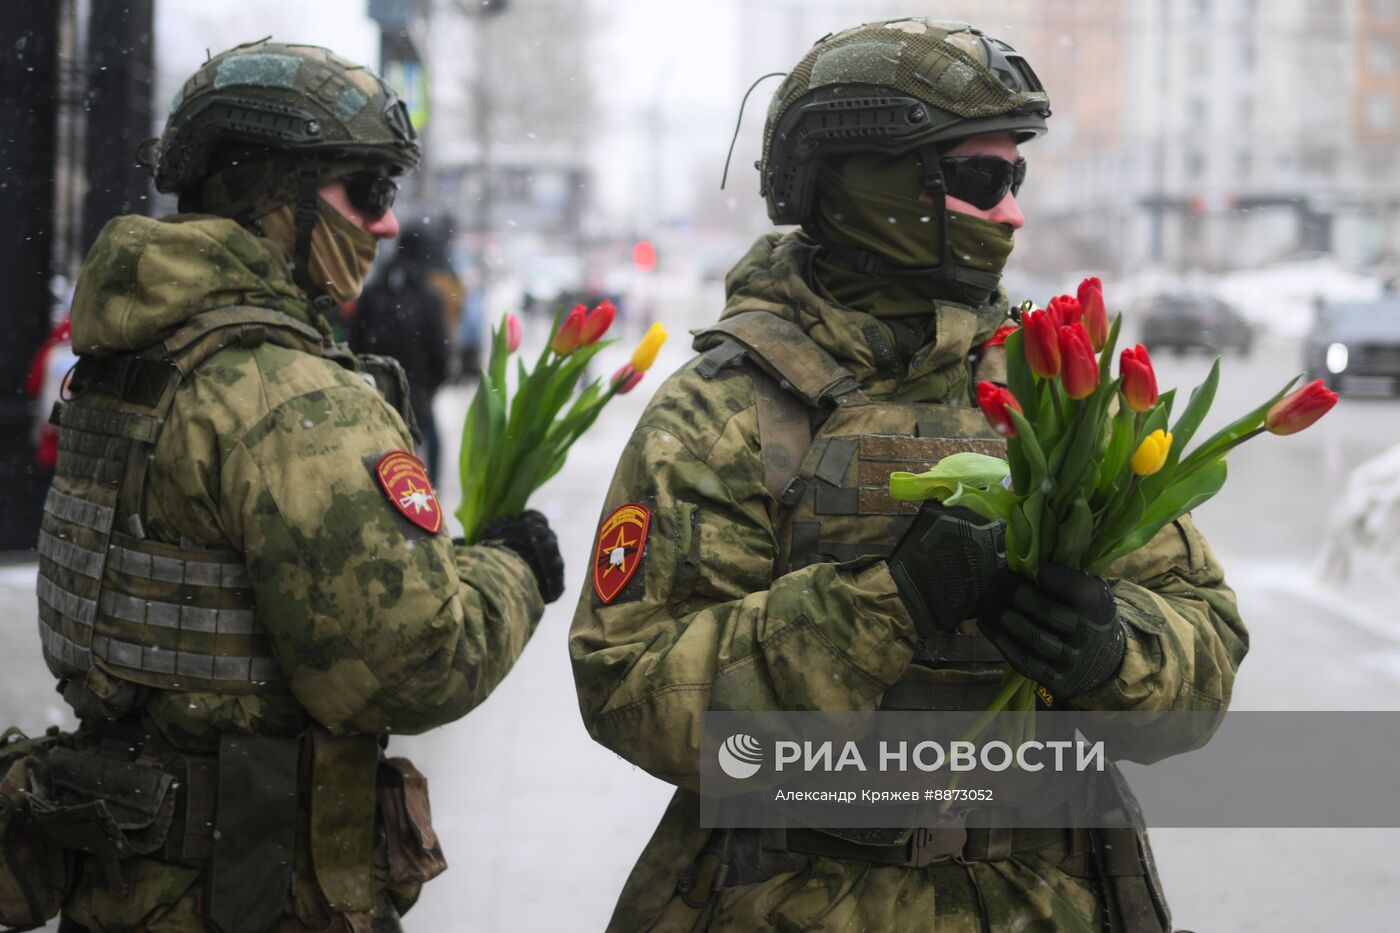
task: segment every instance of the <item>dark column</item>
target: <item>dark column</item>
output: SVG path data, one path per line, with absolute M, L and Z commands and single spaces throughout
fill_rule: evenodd
M 51 256 L 55 184 L 55 116 L 57 107 L 59 3 L 48 0 L 21 0 L 4 4 L 5 48 L 0 57 L 0 172 L 0 200 L 5 206 L 4 234 L 0 236 L 0 282 L 4 282 L 4 340 L 0 340 L 0 550 L 28 549 L 35 543 L 46 477 L 36 476 L 30 434 L 33 421 L 33 405 L 23 392 L 32 356 L 49 331 Z
M 137 147 L 151 135 L 151 113 L 153 0 L 92 3 L 89 22 L 87 68 L 85 172 L 88 186 L 83 208 L 81 247 L 86 252 L 103 226 L 114 216 L 133 213 L 149 214 L 150 184 L 147 172 L 136 160 Z

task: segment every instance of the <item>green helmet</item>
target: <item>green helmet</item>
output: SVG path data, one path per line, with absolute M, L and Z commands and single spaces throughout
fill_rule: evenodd
M 760 187 L 770 217 L 776 224 L 801 224 L 811 216 L 816 166 L 834 157 L 859 152 L 880 152 L 896 155 L 931 145 L 940 146 L 981 133 L 1006 131 L 1020 143 L 1044 133 L 1050 112 L 1048 97 L 1028 62 L 1009 46 L 964 23 L 915 17 L 866 24 L 824 37 L 801 60 L 777 90 L 770 105 L 765 126 Z
M 154 183 L 159 191 L 183 194 L 195 191 L 204 179 L 219 168 L 218 157 L 229 150 L 288 156 L 303 161 L 382 163 L 395 175 L 415 168 L 422 153 L 404 103 L 379 76 L 320 47 L 260 41 L 241 45 L 211 58 L 187 80 L 175 97 L 157 152 Z

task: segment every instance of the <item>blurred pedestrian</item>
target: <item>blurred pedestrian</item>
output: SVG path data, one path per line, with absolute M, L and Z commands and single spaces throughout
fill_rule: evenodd
M 387 355 L 400 362 L 408 381 L 410 405 L 423 438 L 424 458 L 430 477 L 437 480 L 441 457 L 439 436 L 433 409 L 434 397 L 447 376 L 450 348 L 444 312 L 444 296 L 431 277 L 442 269 L 441 251 L 434 242 L 438 234 L 427 220 L 421 219 L 403 227 L 386 262 L 362 293 L 349 320 L 348 343 L 356 353 Z

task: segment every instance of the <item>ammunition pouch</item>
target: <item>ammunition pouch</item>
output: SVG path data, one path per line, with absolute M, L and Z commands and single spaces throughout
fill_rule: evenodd
M 219 747 L 215 826 L 207 883 L 209 899 L 205 920 L 222 933 L 257 933 L 272 926 L 283 912 L 283 897 L 291 890 L 298 818 L 298 778 L 301 741 L 293 738 L 223 735 Z
M 1130 828 L 1091 830 L 1094 861 L 1103 891 L 1108 922 L 1107 929 L 1113 933 L 1170 933 L 1172 928 L 1170 912 L 1157 872 L 1150 844 L 1144 831 Z M 1098 805 L 1113 808 L 1103 810 L 1122 819 L 1129 816 L 1137 826 L 1145 825 L 1139 805 L 1118 768 L 1111 764 L 1108 780 L 1097 784 L 1099 792 L 1106 796 Z
M 174 778 L 154 763 L 114 760 L 89 751 L 57 747 L 29 757 L 29 804 L 36 831 L 46 843 L 59 849 L 87 853 L 103 865 L 108 885 L 122 891 L 126 886 L 119 863 L 125 859 L 161 851 L 174 814 Z
M 379 804 L 386 836 L 390 883 L 422 884 L 442 873 L 447 866 L 438 838 L 432 826 L 426 779 L 407 758 L 389 758 L 379 764 Z
M 55 745 L 67 738 L 54 727 L 43 737 L 30 739 L 17 729 L 8 729 L 0 738 L 0 925 L 19 930 L 35 929 L 58 914 L 71 879 L 71 860 L 59 846 L 52 843 L 37 829 L 31 804 L 32 771 L 30 754 Z
M 140 856 L 205 869 L 204 920 L 219 933 L 256 933 L 275 924 L 294 885 L 298 833 L 308 833 L 311 868 L 326 906 L 334 912 L 368 919 L 376 911 L 375 863 L 386 864 L 390 884 L 423 884 L 447 867 L 431 819 L 426 779 L 406 758 L 383 758 L 377 736 L 334 737 L 319 728 L 294 738 L 223 735 L 216 756 L 184 755 L 155 733 L 128 721 L 105 725 L 102 732 L 28 740 L 11 729 L 0 745 L 0 924 L 39 925 L 57 914 L 68 889 L 76 852 L 88 855 L 102 864 L 109 887 L 125 890 L 123 861 Z

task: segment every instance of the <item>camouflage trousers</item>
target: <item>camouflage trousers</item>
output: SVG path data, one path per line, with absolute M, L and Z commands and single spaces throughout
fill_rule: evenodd
M 100 862 L 80 856 L 70 892 L 64 903 L 60 933 L 201 933 L 214 930 L 203 920 L 204 896 L 203 871 L 150 859 L 132 859 L 121 863 L 127 888 L 124 892 L 109 885 Z M 298 868 L 293 890 L 287 895 L 283 917 L 266 933 L 401 933 L 400 917 L 415 902 L 421 887 L 414 885 L 388 885 L 377 889 L 373 914 L 330 911 L 311 880 L 313 876 L 308 862 L 304 873 Z
M 677 894 L 650 927 L 629 926 L 627 905 L 619 904 L 610 929 L 619 933 L 646 929 L 651 933 L 755 933 L 759 931 L 813 931 L 817 933 L 882 933 L 898 931 L 929 933 L 1098 933 L 1105 928 L 1104 911 L 1089 857 L 1070 854 L 1065 846 L 1054 846 L 1001 861 L 962 864 L 950 862 L 915 868 L 874 865 L 865 861 L 813 858 L 803 870 L 780 874 L 757 884 L 721 888 L 713 904 L 697 908 Z

